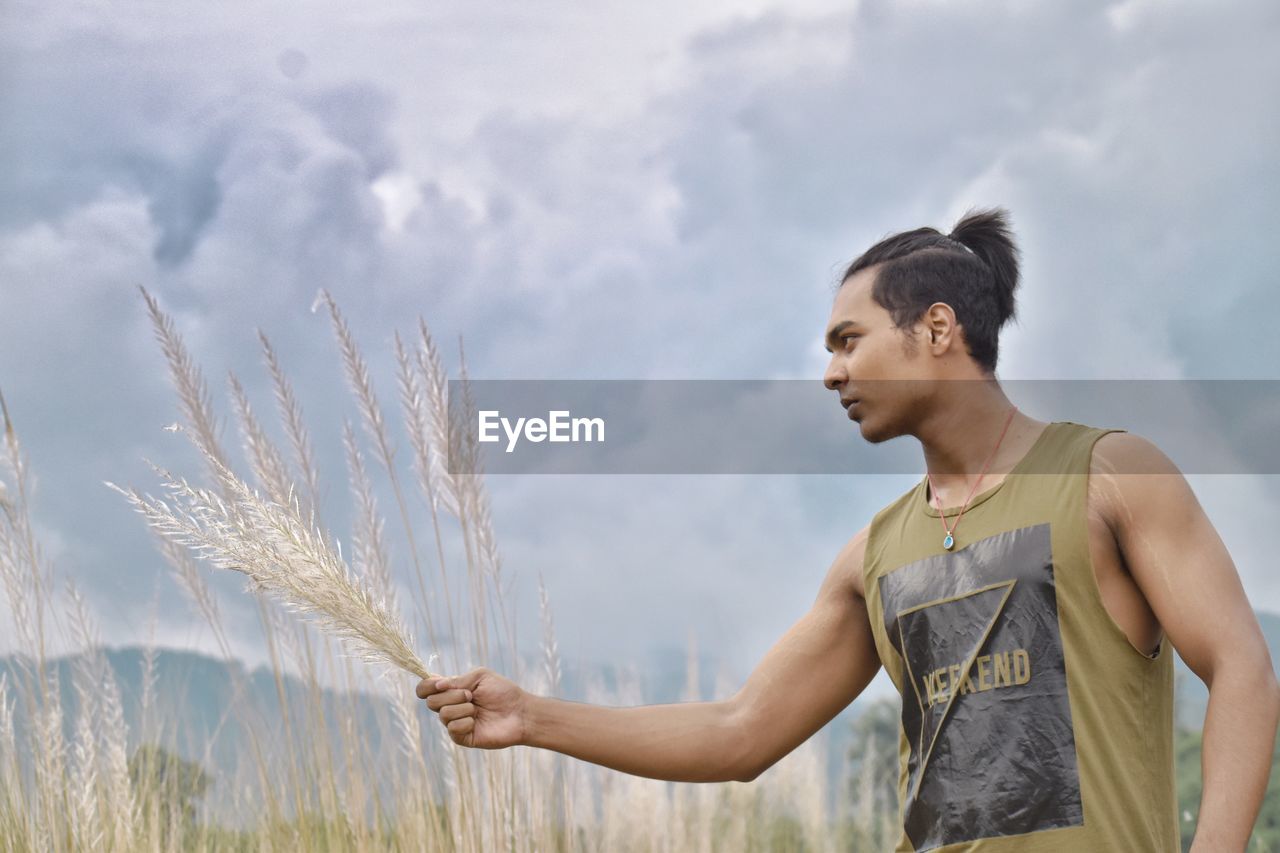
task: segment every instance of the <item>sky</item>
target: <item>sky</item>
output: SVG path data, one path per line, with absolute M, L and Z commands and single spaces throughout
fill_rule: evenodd
M 1274 306 L 1280 134 L 1280 8 L 1268 2 L 800 2 L 502 3 L 400 2 L 8 2 L 0 10 L 0 383 L 36 475 L 34 514 L 47 557 L 86 591 L 107 641 L 215 649 L 212 636 L 178 590 L 142 521 L 103 480 L 156 489 L 146 458 L 195 476 L 200 468 L 180 436 L 163 430 L 179 413 L 137 286 L 144 285 L 171 315 L 210 385 L 229 447 L 237 442 L 225 377 L 234 371 L 261 413 L 273 405 L 255 331 L 269 335 L 299 393 L 329 481 L 334 517 L 346 512 L 340 425 L 357 417 L 326 316 L 311 310 L 320 289 L 331 292 L 361 343 L 385 405 L 395 403 L 393 335 L 426 320 L 456 375 L 461 337 L 471 377 L 491 379 L 820 379 L 827 358 L 820 340 L 840 268 L 883 235 L 928 224 L 946 231 L 971 206 L 1008 208 L 1024 258 L 1017 320 L 1001 335 L 1001 379 L 1279 379 L 1280 343 L 1267 320 Z M 537 643 L 537 576 L 545 579 L 563 654 L 595 660 L 635 660 L 688 642 L 741 678 L 806 609 L 840 546 L 917 476 L 688 476 L 492 477 L 493 519 L 524 636 Z M 1263 536 L 1280 512 L 1277 476 L 1188 476 L 1232 554 L 1255 607 L 1280 612 L 1280 583 Z M 212 576 L 239 655 L 254 664 L 265 658 L 252 604 L 234 578 Z

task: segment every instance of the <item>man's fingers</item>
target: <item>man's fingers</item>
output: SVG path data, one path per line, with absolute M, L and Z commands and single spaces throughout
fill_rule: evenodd
M 475 689 L 482 678 L 491 672 L 485 667 L 476 667 L 463 674 L 445 678 L 445 688 L 452 688 Z
M 419 698 L 425 698 L 434 693 L 454 688 L 465 689 L 475 689 L 481 679 L 491 671 L 484 667 L 477 667 L 463 674 L 454 676 L 434 676 L 429 678 L 421 679 L 414 691 Z
M 445 707 L 470 701 L 470 692 L 462 689 L 451 689 L 445 691 L 432 694 L 427 697 L 427 705 L 433 711 L 439 711 Z
M 421 679 L 415 689 L 415 693 L 419 699 L 424 699 L 434 694 L 448 689 L 463 686 L 451 683 L 447 677 L 439 676 L 433 676 L 433 677 Z
M 475 722 L 474 717 L 465 717 L 448 723 L 447 728 L 451 736 L 456 738 L 470 733 L 474 730 Z
M 445 707 L 439 712 L 439 716 L 442 722 L 446 724 L 468 717 L 473 716 L 476 710 L 474 704 L 470 703 L 465 703 L 461 704 L 452 704 Z

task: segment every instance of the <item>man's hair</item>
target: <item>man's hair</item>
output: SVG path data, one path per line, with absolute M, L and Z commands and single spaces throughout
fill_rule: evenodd
M 1008 221 L 1008 212 L 1002 208 L 967 211 L 948 236 L 930 227 L 898 233 L 875 244 L 849 265 L 840 283 L 861 270 L 877 266 L 871 297 L 889 312 L 896 327 L 906 333 L 934 302 L 945 302 L 953 308 L 970 355 L 988 374 L 994 374 L 998 358 L 998 331 L 1016 314 L 1014 293 L 1019 281 L 1019 254 Z

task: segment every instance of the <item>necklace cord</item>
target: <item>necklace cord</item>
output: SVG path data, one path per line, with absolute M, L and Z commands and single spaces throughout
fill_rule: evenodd
M 969 502 L 986 472 L 1003 439 L 1012 420 L 1014 414 L 1017 410 L 1016 405 L 1011 410 L 996 444 L 973 485 L 968 496 L 963 503 L 954 523 L 949 529 L 947 526 L 944 511 L 927 469 L 926 475 L 935 500 L 942 524 L 947 535 L 951 537 L 958 525 Z

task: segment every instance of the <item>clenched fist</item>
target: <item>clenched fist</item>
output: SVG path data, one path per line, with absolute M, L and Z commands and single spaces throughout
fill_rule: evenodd
M 526 693 L 516 684 L 484 667 L 479 667 L 459 676 L 422 679 L 416 687 L 416 695 L 427 702 L 428 707 L 438 714 L 454 742 L 463 746 L 485 749 L 498 749 L 520 744 L 526 735 Z

